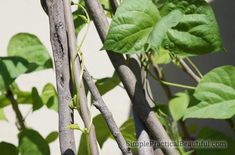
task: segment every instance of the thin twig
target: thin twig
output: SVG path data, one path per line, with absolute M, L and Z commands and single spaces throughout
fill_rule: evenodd
M 184 60 L 180 58 L 179 61 L 182 66 L 184 71 L 190 76 L 198 83 L 200 82 L 200 77 L 195 74 L 191 69 L 185 62 Z
M 26 127 L 24 123 L 24 119 L 22 115 L 18 106 L 18 104 L 15 98 L 14 97 L 14 96 L 11 90 L 10 89 L 7 93 L 6 97 L 7 95 L 7 97 L 10 101 L 13 109 L 16 115 L 17 121 L 17 128 L 21 131 L 25 129 L 26 129 Z
M 101 113 L 106 121 L 107 124 L 113 136 L 117 142 L 119 147 L 124 155 L 130 155 L 132 154 L 129 147 L 128 147 L 126 142 L 121 133 L 113 118 L 112 114 L 109 110 L 101 96 L 96 86 L 93 81 L 91 76 L 90 75 L 87 70 L 85 70 L 83 75 L 83 79 L 86 81 L 88 88 L 92 95 L 94 99 L 94 103 L 93 104 Z
M 42 4 L 47 6 L 43 8 L 47 8 L 49 20 L 50 28 L 50 37 L 55 65 L 56 78 L 56 82 L 58 94 L 59 108 L 58 115 L 59 113 L 59 138 L 61 154 L 66 155 L 76 155 L 76 149 L 74 135 L 74 131 L 66 127 L 73 122 L 73 110 L 69 108 L 69 104 L 72 100 L 71 93 L 70 80 L 71 82 L 70 75 L 70 67 L 68 49 L 68 45 L 66 29 L 65 21 L 64 16 L 65 18 L 64 11 L 63 0 L 43 0 Z
M 77 54 L 77 46 L 76 41 L 75 30 L 72 15 L 71 7 L 69 1 L 70 0 L 63 0 L 64 4 L 65 20 L 67 31 L 69 52 L 71 61 L 75 60 L 74 70 L 70 71 L 74 73 L 74 81 L 78 92 L 79 92 L 79 96 L 78 98 L 80 102 L 79 101 L 80 104 L 81 116 L 84 122 L 86 128 L 90 128 L 89 137 L 90 150 L 92 155 L 98 155 L 99 153 L 99 149 L 98 149 L 96 137 L 95 130 L 94 126 L 91 124 L 90 115 L 90 111 L 88 107 L 87 98 L 84 89 L 84 87 L 82 79 L 80 79 L 81 74 L 82 74 L 80 62 L 79 57 L 77 57 L 76 61 L 75 59 Z
M 135 111 L 139 117 L 145 124 L 146 126 L 157 141 L 166 142 L 171 142 L 171 141 L 165 130 L 159 120 L 151 109 L 146 99 L 141 82 L 142 81 L 137 81 L 137 80 L 134 74 L 131 70 L 127 65 L 125 60 L 123 56 L 119 54 L 114 53 L 110 51 L 107 51 L 108 55 L 124 86 L 133 104 L 133 107 Z M 90 12 L 90 14 L 92 18 L 102 41 L 104 42 L 109 26 L 108 21 L 100 3 L 96 0 L 85 0 L 86 5 Z M 179 155 L 178 151 L 174 148 L 165 146 L 161 149 L 168 155 Z

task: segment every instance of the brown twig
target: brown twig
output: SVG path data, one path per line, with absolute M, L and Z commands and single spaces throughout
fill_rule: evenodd
M 132 155 L 132 154 L 129 147 L 128 147 L 126 142 L 121 133 L 113 118 L 112 114 L 109 110 L 102 98 L 96 86 L 93 81 L 91 76 L 90 75 L 87 70 L 85 70 L 83 76 L 83 77 L 87 84 L 88 88 L 90 91 L 94 99 L 94 103 L 93 104 L 101 113 L 106 121 L 107 124 L 113 136 L 117 142 L 119 147 L 124 155 Z
M 110 51 L 107 51 L 108 55 L 124 86 L 133 104 L 133 106 L 134 110 L 142 121 L 153 135 L 156 140 L 160 141 L 164 141 L 171 142 L 171 141 L 165 130 L 153 111 L 151 109 L 146 99 L 141 82 L 137 80 L 134 74 L 128 66 L 123 56 L 119 54 L 114 53 Z M 103 9 L 99 2 L 96 0 L 85 0 L 86 5 L 90 12 L 90 14 L 92 18 L 102 41 L 104 42 L 108 29 L 109 25 Z M 179 154 L 177 150 L 175 148 L 165 147 L 161 149 L 167 154 L 171 155 L 175 155 Z
M 74 136 L 74 131 L 67 128 L 69 124 L 73 123 L 73 110 L 69 109 L 69 104 L 72 98 L 70 88 L 70 68 L 68 50 L 68 42 L 67 38 L 66 27 L 64 17 L 65 17 L 64 13 L 63 0 L 43 0 L 42 4 L 46 5 L 48 13 L 50 28 L 50 38 L 52 47 L 55 66 L 56 78 L 56 82 L 58 94 L 59 108 L 59 138 L 61 154 L 66 155 L 76 155 L 76 150 Z
M 76 41 L 75 30 L 72 15 L 71 6 L 69 1 L 67 0 L 63 0 L 64 4 L 65 20 L 67 30 L 68 42 L 69 51 L 70 57 L 70 61 L 75 61 L 74 68 L 75 69 L 71 71 L 74 72 L 74 81 L 77 89 L 81 89 L 79 91 L 80 108 L 81 112 L 81 116 L 84 122 L 86 128 L 90 128 L 89 137 L 90 150 L 92 155 L 98 155 L 99 153 L 97 142 L 96 138 L 95 129 L 93 125 L 90 121 L 90 111 L 88 107 L 87 98 L 84 89 L 83 81 L 81 80 L 80 79 L 81 73 L 80 71 L 81 69 L 79 57 L 75 60 L 77 52 L 77 46 Z

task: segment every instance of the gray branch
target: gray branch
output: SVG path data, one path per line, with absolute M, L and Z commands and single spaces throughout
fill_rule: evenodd
M 70 81 L 70 73 L 68 51 L 66 28 L 65 24 L 63 8 L 63 0 L 45 0 L 42 4 L 46 4 L 46 7 L 48 12 L 50 28 L 50 36 L 54 59 L 56 76 L 56 82 L 58 94 L 59 106 L 59 137 L 61 154 L 66 155 L 76 155 L 76 150 L 74 136 L 74 131 L 66 127 L 73 122 L 73 111 L 69 108 L 69 104 L 71 100 Z
M 113 136 L 117 142 L 119 147 L 124 155 L 132 155 L 130 148 L 128 148 L 127 144 L 120 131 L 113 118 L 112 114 L 109 110 L 102 98 L 96 86 L 92 80 L 91 76 L 90 75 L 87 70 L 85 70 L 83 76 L 83 77 L 87 84 L 88 88 L 90 91 L 93 97 L 95 102 L 93 104 L 101 113 L 106 121 L 107 124 Z
M 138 82 L 134 74 L 128 66 L 123 56 L 119 54 L 114 53 L 110 51 L 107 51 L 108 55 L 124 86 L 133 104 L 133 106 L 134 110 L 142 121 L 153 135 L 156 140 L 158 141 L 171 142 L 171 141 L 165 130 L 158 119 L 155 114 L 151 109 L 146 99 L 143 89 L 140 82 Z M 89 8 L 90 14 L 91 16 L 102 41 L 104 42 L 109 26 L 108 22 L 103 9 L 99 2 L 96 0 L 85 0 L 88 10 Z M 174 148 L 167 147 L 163 147 L 162 149 L 166 154 L 171 155 L 175 155 L 179 154 L 177 150 Z
M 75 84 L 77 89 L 81 89 L 80 90 L 79 98 L 80 100 L 80 104 L 81 116 L 84 122 L 86 128 L 90 128 L 90 116 L 90 111 L 88 107 L 88 104 L 86 95 L 84 89 L 83 81 L 84 80 L 80 81 L 80 71 L 81 69 L 79 57 L 78 56 L 75 62 L 74 69 L 72 72 L 74 72 Z M 71 6 L 69 2 L 71 1 L 67 0 L 62 0 L 64 1 L 64 5 L 65 19 L 68 36 L 68 43 L 69 49 L 70 61 L 74 61 L 75 56 L 76 58 L 77 50 L 77 45 L 76 41 L 75 30 L 72 15 Z M 92 125 L 89 134 L 89 138 L 90 150 L 92 155 L 98 155 L 99 153 L 96 137 L 95 128 L 92 123 Z M 79 82 L 81 82 L 80 87 L 81 88 L 77 88 L 79 87 Z

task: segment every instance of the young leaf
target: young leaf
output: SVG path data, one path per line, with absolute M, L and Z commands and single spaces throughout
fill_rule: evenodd
M 0 92 L 5 90 L 8 89 L 9 85 L 13 83 L 16 78 L 22 74 L 27 73 L 30 67 L 28 62 L 24 59 L 20 57 L 15 57 L 15 56 L 13 57 L 0 57 Z
M 160 64 L 167 64 L 171 62 L 171 57 L 169 51 L 162 48 L 161 47 L 159 51 L 154 53 L 153 56 L 154 54 L 154 59 L 155 63 Z
M 0 150 L 2 155 L 18 155 L 18 150 L 16 146 L 12 144 L 5 142 L 0 142 Z
M 108 78 L 105 78 L 97 80 L 96 83 L 95 83 L 101 95 L 103 95 L 111 90 L 117 86 L 120 82 L 120 80 L 117 74 L 115 72 L 112 77 Z
M 34 87 L 32 89 L 32 97 L 33 107 L 33 111 L 40 109 L 43 105 L 42 99 L 41 98 L 38 93 L 37 89 Z
M 196 148 L 196 154 L 201 155 L 222 155 L 220 154 L 226 155 L 230 155 L 234 154 L 235 150 L 235 139 L 232 138 L 227 136 L 222 133 L 209 128 L 205 128 L 201 130 L 197 138 L 198 140 L 202 139 L 200 140 L 214 141 L 214 144 L 216 144 L 215 141 L 217 141 L 217 145 L 219 146 L 214 146 L 214 147 L 211 145 L 210 144 L 211 148 Z M 226 144 L 220 148 L 219 144 L 221 144 L 218 142 L 224 143 L 222 144 Z
M 49 108 L 56 111 L 57 113 L 58 109 L 58 98 L 56 90 L 52 84 L 49 83 L 45 85 L 43 89 L 41 97 L 44 104 Z
M 50 133 L 46 138 L 47 139 L 45 139 L 48 144 L 54 142 L 58 137 L 58 132 L 56 131 L 54 131 Z
M 219 67 L 213 70 L 206 74 L 200 82 L 195 91 L 194 96 L 201 102 L 194 106 L 193 106 L 188 109 L 187 110 L 185 114 L 184 119 L 189 118 L 204 118 L 223 119 L 227 119 L 232 117 L 235 113 L 235 67 L 233 66 L 222 66 L 224 67 Z
M 19 151 L 21 155 L 50 155 L 50 150 L 48 144 L 44 138 L 36 131 L 31 129 L 26 129 L 21 132 L 20 132 L 18 136 L 19 138 Z
M 189 104 L 189 98 L 188 94 L 184 93 L 177 93 L 175 98 L 171 99 L 169 103 L 169 109 L 173 118 L 174 121 L 176 121 L 180 120 L 183 116 Z
M 37 65 L 37 70 L 52 68 L 52 61 L 49 54 L 47 49 L 35 35 L 27 33 L 18 33 L 12 37 L 8 45 L 8 55 L 11 56 L 19 56 L 26 59 L 29 63 L 33 63 Z

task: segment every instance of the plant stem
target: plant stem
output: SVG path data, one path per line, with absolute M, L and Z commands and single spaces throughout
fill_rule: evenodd
M 196 65 L 187 57 L 186 59 L 194 69 L 200 77 L 201 78 L 203 78 L 203 75 L 202 74 Z
M 120 131 L 113 118 L 112 114 L 109 110 L 102 98 L 96 86 L 92 80 L 91 76 L 90 75 L 87 70 L 85 70 L 83 76 L 83 77 L 87 84 L 88 88 L 92 95 L 94 99 L 94 103 L 93 104 L 101 113 L 106 121 L 107 124 L 113 136 L 118 144 L 119 147 L 124 155 L 132 155 L 132 154 L 129 147 L 128 147 L 126 142 Z
M 190 76 L 198 83 L 200 82 L 200 77 L 197 76 L 185 62 L 184 60 L 180 58 L 179 61 L 181 65 L 182 66 L 184 71 Z
M 14 96 L 11 90 L 10 89 L 7 93 L 6 97 L 7 95 L 7 97 L 10 101 L 12 105 L 12 107 L 16 115 L 17 121 L 17 128 L 21 131 L 27 128 L 25 127 L 27 126 L 25 126 L 23 117 L 18 106 L 18 104 L 15 98 L 14 97 Z

